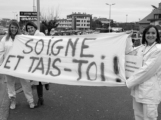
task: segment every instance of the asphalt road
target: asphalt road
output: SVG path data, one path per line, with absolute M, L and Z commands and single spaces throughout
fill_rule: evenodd
M 50 90 L 48 91 L 44 90 L 45 105 L 39 108 L 33 109 L 29 109 L 28 105 L 24 96 L 24 94 L 20 93 L 17 97 L 17 101 L 18 105 L 16 110 L 10 110 L 10 115 L 8 120 L 62 120 L 133 120 L 133 115 L 131 99 L 129 90 L 125 87 L 89 87 L 71 86 L 65 85 L 51 84 L 50 86 Z M 36 90 L 34 90 L 35 101 L 36 99 Z
M 125 87 L 90 87 L 76 86 L 62 85 L 54 84 L 50 84 L 50 90 L 48 91 L 44 90 L 44 94 L 45 104 L 42 106 L 38 108 L 32 109 L 30 109 L 27 103 L 23 93 L 19 93 L 17 96 L 17 108 L 14 110 L 10 110 L 10 114 L 8 120 L 134 120 L 133 115 L 132 103 L 132 99 L 130 95 L 130 90 Z M 159 107 L 159 120 L 161 119 L 161 107 Z M 36 89 L 33 91 L 36 102 L 36 98 L 37 100 Z

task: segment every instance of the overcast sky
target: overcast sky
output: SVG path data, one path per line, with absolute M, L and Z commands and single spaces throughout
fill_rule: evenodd
M 92 17 L 98 17 L 109 18 L 109 5 L 106 5 L 106 3 L 111 4 L 115 3 L 116 4 L 111 6 L 111 19 L 118 22 L 126 22 L 131 22 L 138 21 L 142 19 L 148 15 L 153 9 L 151 5 L 158 7 L 161 0 L 40 0 L 40 10 L 47 14 L 52 10 L 54 11 L 58 11 L 59 18 L 67 18 L 65 17 L 73 12 L 77 12 L 89 14 L 92 14 Z M 10 19 L 16 18 L 16 14 L 20 15 L 19 14 L 19 11 L 33 11 L 33 1 L 35 1 L 35 5 L 37 0 L 0 0 L 0 18 L 12 18 Z

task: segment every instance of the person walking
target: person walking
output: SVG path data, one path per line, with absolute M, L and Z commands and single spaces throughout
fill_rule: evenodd
M 24 93 L 30 108 L 34 108 L 35 104 L 34 106 L 34 102 L 31 86 L 30 81 L 23 79 L 18 78 L 13 76 L 7 75 L 5 75 L 5 79 L 7 80 L 7 85 L 8 95 L 11 102 L 10 105 L 10 109 L 15 109 L 16 107 L 16 97 L 15 84 L 16 80 L 18 80 L 19 79 Z M 20 33 L 20 28 L 18 22 L 16 20 L 12 20 L 10 23 L 8 30 L 7 36 L 6 34 L 2 39 L 0 43 L 0 56 L 1 60 L 0 61 L 0 65 L 1 65 L 3 61 L 12 47 L 13 43 L 17 34 L 18 36 Z
M 39 106 L 44 104 L 43 93 L 43 84 L 45 84 L 46 91 L 47 90 L 49 90 L 49 84 L 44 82 L 40 82 L 34 81 L 31 83 L 34 85 L 36 85 L 37 93 L 38 97 L 38 101 L 37 102 L 36 107 L 40 107 Z M 36 24 L 32 22 L 28 22 L 26 25 L 26 31 L 27 31 L 29 35 L 36 36 L 45 36 L 45 34 L 44 33 L 39 31 Z
M 135 49 L 133 53 L 132 52 L 133 55 L 142 56 L 143 60 L 142 61 L 142 67 L 135 73 L 127 79 L 126 83 L 127 87 L 131 89 L 131 94 L 133 98 L 133 105 L 135 120 L 157 120 L 158 114 L 158 106 L 161 100 L 161 81 L 160 77 L 161 73 L 161 44 L 159 33 L 157 28 L 153 25 L 149 25 L 143 32 L 142 41 L 142 45 L 137 48 L 139 49 Z

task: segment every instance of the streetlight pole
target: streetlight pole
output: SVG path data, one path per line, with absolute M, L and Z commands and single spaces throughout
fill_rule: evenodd
M 111 4 L 106 3 L 106 5 L 109 5 L 109 33 L 110 31 L 111 25 L 110 27 L 111 19 L 111 6 L 114 5 L 115 5 L 115 3 Z
M 126 15 L 126 22 L 127 24 L 127 19 L 128 15 Z
M 36 11 L 35 0 L 33 0 L 33 12 L 35 12 Z
M 16 14 L 16 20 L 19 21 L 18 18 L 18 14 Z
M 154 9 L 158 9 L 156 6 L 152 5 L 151 5 Z
M 16 12 L 12 12 L 13 14 L 13 19 L 17 19 L 15 18 L 16 16 Z
M 37 0 L 37 22 L 38 30 L 40 30 L 40 0 Z

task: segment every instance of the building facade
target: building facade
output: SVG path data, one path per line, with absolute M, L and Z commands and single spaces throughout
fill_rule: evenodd
M 161 26 L 161 3 L 159 3 L 159 7 L 154 9 L 154 11 L 153 15 L 151 19 L 148 19 L 148 22 L 149 20 L 152 25 L 157 25 Z
M 79 30 L 87 30 L 91 29 L 92 15 L 84 13 L 83 14 L 79 13 L 73 13 L 69 15 L 67 15 L 67 19 L 62 19 L 58 20 L 59 23 L 58 28 L 66 29 Z
M 154 7 L 154 8 L 151 13 L 144 18 L 140 21 L 139 22 L 139 29 L 141 33 L 142 33 L 145 28 L 149 25 L 152 24 L 152 25 L 161 26 L 161 4 L 160 2 L 158 7 Z M 160 31 L 161 33 L 161 30 L 159 30 Z
M 66 19 L 59 19 L 58 22 L 59 24 L 57 28 L 62 29 L 72 29 L 71 25 L 71 21 L 70 21 Z
M 105 18 L 98 18 L 97 20 L 101 21 L 102 24 L 109 24 L 112 20 L 113 22 L 113 20 Z

